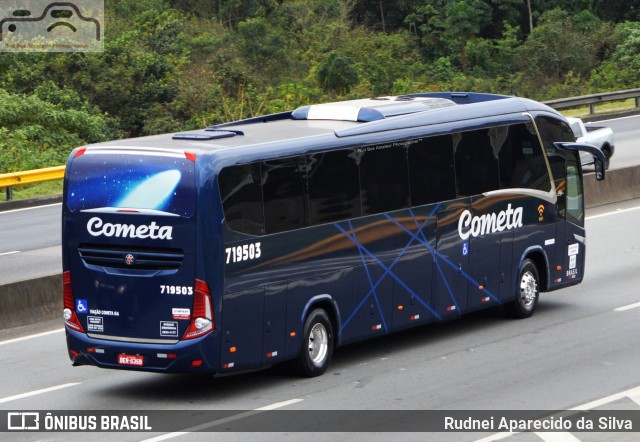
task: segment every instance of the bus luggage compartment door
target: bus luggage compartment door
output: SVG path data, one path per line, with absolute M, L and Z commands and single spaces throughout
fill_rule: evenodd
M 468 207 L 457 202 L 437 213 L 437 226 L 436 257 L 434 261 L 434 280 L 433 301 L 435 310 L 442 319 L 454 318 L 458 317 L 467 310 L 467 280 L 465 276 L 468 272 L 469 254 L 470 246 L 469 241 L 461 238 L 458 231 L 458 222 L 463 212 Z
M 224 294 L 223 301 L 221 327 L 222 327 L 221 344 L 221 365 L 223 370 L 230 370 L 254 368 L 260 365 L 262 361 L 263 343 L 263 328 L 265 293 L 265 288 L 257 287 L 243 291 Z

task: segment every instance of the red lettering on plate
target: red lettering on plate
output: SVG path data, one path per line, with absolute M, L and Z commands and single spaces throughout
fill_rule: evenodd
M 144 357 L 139 355 L 118 354 L 118 363 L 122 365 L 141 366 L 145 365 L 144 364 Z

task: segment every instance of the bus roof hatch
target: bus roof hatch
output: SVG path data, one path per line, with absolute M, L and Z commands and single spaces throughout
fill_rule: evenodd
M 399 96 L 381 97 L 305 106 L 297 108 L 291 115 L 292 119 L 303 120 L 332 120 L 366 122 L 384 119 L 390 117 L 421 112 L 433 109 L 457 105 L 454 101 L 443 98 Z

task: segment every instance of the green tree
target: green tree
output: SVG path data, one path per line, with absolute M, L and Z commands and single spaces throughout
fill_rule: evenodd
M 591 73 L 590 84 L 598 89 L 611 90 L 626 88 L 633 88 L 637 87 L 640 80 L 640 22 L 625 22 L 617 25 L 615 29 L 611 52 L 606 60 Z
M 276 83 L 287 74 L 288 59 L 285 51 L 285 42 L 276 28 L 275 30 L 266 19 L 258 17 L 245 20 L 238 24 L 236 41 L 238 54 L 246 60 L 250 71 L 253 75 L 253 83 L 259 83 L 263 81 L 270 86 Z
M 463 74 L 467 74 L 467 45 L 470 40 L 478 35 L 485 24 L 491 22 L 491 8 L 487 3 L 481 0 L 458 0 L 448 3 L 445 11 L 444 30 L 446 36 L 452 48 L 459 51 L 460 63 Z
M 217 0 L 217 16 L 221 23 L 233 28 L 239 23 L 250 18 L 265 17 L 271 14 L 277 9 L 278 1 L 274 0 Z M 195 2 L 198 3 L 205 3 L 203 2 Z
M 467 43 L 469 70 L 472 75 L 485 78 L 492 78 L 497 79 L 507 77 L 515 73 L 515 65 L 517 61 L 517 51 L 522 42 L 519 38 L 520 31 L 518 27 L 513 27 L 505 22 L 503 37 L 494 39 L 482 38 Z
M 503 29 L 499 26 L 503 23 L 513 27 L 517 27 L 522 23 L 523 17 L 527 17 L 530 24 L 528 28 L 529 33 L 532 28 L 532 19 L 530 10 L 528 10 L 527 5 L 530 5 L 530 0 L 494 0 L 490 2 L 493 8 L 493 25 L 490 32 L 484 37 L 498 38 L 503 31 Z M 527 12 L 525 15 L 525 9 Z
M 358 82 L 358 72 L 353 59 L 336 51 L 330 53 L 325 61 L 319 65 L 317 72 L 317 79 L 324 91 L 328 93 L 335 93 L 343 95 L 349 92 Z
M 592 9 L 594 13 L 604 20 L 616 23 L 627 21 L 640 21 L 640 0 L 594 0 L 589 3 L 592 3 Z
M 81 100 L 73 91 L 57 89 L 55 85 L 50 84 L 46 89 L 40 88 L 38 92 L 56 103 L 47 102 L 35 94 L 13 94 L 0 89 L 0 173 L 38 168 L 63 164 L 72 149 L 83 144 L 104 141 L 119 136 L 110 119 L 92 110 L 92 106 Z
M 550 99 L 548 88 L 546 94 L 540 94 L 546 90 L 543 86 L 555 83 L 562 83 L 566 76 L 569 84 L 575 82 L 575 75 L 584 82 L 589 77 L 590 73 L 601 61 L 602 54 L 611 38 L 611 28 L 609 24 L 603 23 L 587 11 L 572 15 L 565 11 L 558 9 L 554 9 L 544 13 L 538 25 L 517 52 L 518 69 L 531 76 L 531 84 L 527 92 L 533 97 Z

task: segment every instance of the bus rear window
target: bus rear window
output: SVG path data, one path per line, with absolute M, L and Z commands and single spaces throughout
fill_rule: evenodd
M 185 158 L 175 156 L 134 154 L 108 153 L 92 154 L 88 152 L 73 160 L 68 171 L 67 208 L 72 211 L 109 208 L 155 210 L 185 217 L 193 216 L 195 208 L 195 196 L 194 163 Z

